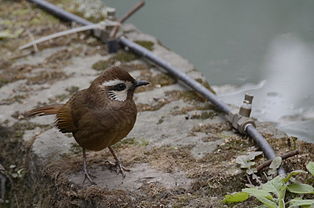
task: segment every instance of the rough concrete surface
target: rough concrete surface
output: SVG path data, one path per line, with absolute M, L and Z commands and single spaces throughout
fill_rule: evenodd
M 14 179 L 17 188 L 11 188 L 11 192 L 6 194 L 11 197 L 7 203 L 18 207 L 228 207 L 221 202 L 225 194 L 240 190 L 248 183 L 246 175 L 235 163 L 235 158 L 249 151 L 257 150 L 252 141 L 236 133 L 225 120 L 222 114 L 213 106 L 166 74 L 162 70 L 143 59 L 126 52 L 115 54 L 106 54 L 106 47 L 87 33 L 83 33 L 51 41 L 43 47 L 39 46 L 39 51 L 13 60 L 6 66 L 2 61 L 0 71 L 0 80 L 6 80 L 0 89 L 0 144 L 3 149 L 0 160 L 10 173 L 20 173 Z M 89 169 L 97 185 L 92 185 L 87 182 L 83 183 L 84 177 L 82 170 L 82 151 L 70 134 L 63 134 L 53 127 L 54 116 L 38 117 L 25 120 L 21 113 L 41 105 L 66 102 L 76 90 L 88 87 L 91 81 L 109 65 L 119 65 L 129 72 L 137 79 L 148 79 L 152 84 L 134 94 L 139 113 L 135 126 L 126 138 L 113 147 L 124 165 L 131 170 L 124 179 L 114 171 L 106 161 L 113 159 L 108 150 L 97 152 L 87 152 Z M 195 70 L 193 65 L 172 51 L 161 45 L 156 38 L 138 31 L 133 25 L 127 25 L 123 28 L 127 37 L 152 50 L 152 52 L 185 72 L 196 80 L 209 87 L 209 85 L 202 74 Z M 288 145 L 290 138 L 269 124 L 258 124 L 258 128 L 269 140 L 278 152 L 284 152 L 294 148 Z M 304 153 L 290 163 L 285 164 L 287 169 L 305 168 L 297 162 L 313 159 L 313 145 L 297 144 L 299 148 L 304 149 Z M 40 25 L 32 29 L 35 36 L 46 35 L 40 29 L 37 35 L 35 28 L 44 26 Z M 62 31 L 65 26 L 51 26 Z M 236 207 L 249 207 L 252 205 L 244 204 Z M 264 158 L 259 158 L 260 164 Z M 56 25 L 63 25 L 57 21 Z M 24 34 L 24 41 L 28 40 Z

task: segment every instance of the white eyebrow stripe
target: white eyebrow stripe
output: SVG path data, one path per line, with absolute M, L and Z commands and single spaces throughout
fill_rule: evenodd
M 123 83 L 123 81 L 118 79 L 116 79 L 112 80 L 106 81 L 101 84 L 104 86 L 113 86 L 120 83 Z

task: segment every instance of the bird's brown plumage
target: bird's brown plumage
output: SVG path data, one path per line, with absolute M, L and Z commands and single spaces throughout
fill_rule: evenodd
M 122 102 L 108 99 L 106 88 L 101 85 L 106 81 L 117 79 L 135 83 L 135 80 L 126 72 L 117 67 L 114 67 L 107 70 L 92 82 L 89 88 L 79 91 L 66 103 L 62 105 L 55 105 L 34 109 L 24 114 L 28 116 L 56 114 L 56 125 L 60 131 L 64 133 L 71 132 L 79 145 L 86 149 L 98 151 L 115 144 L 127 135 L 133 127 L 136 119 L 137 110 L 133 98 L 134 88 L 129 89 L 126 100 Z
M 111 147 L 114 144 L 121 140 L 130 132 L 134 125 L 136 119 L 137 111 L 133 98 L 134 90 L 138 87 L 149 83 L 145 81 L 137 81 L 128 73 L 117 67 L 113 67 L 108 69 L 93 81 L 89 88 L 79 91 L 73 95 L 67 103 L 55 105 L 46 106 L 34 109 L 25 113 L 24 116 L 47 115 L 56 114 L 56 125 L 61 132 L 65 133 L 69 132 L 72 133 L 76 141 L 83 149 L 83 166 L 85 177 L 92 183 L 94 183 L 89 174 L 87 168 L 86 156 L 85 149 L 98 151 L 108 147 L 113 156 L 116 161 L 116 165 L 123 176 L 125 176 L 124 172 L 124 168 Z

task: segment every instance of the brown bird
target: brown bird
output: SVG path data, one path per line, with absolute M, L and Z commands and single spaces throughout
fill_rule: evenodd
M 85 149 L 90 150 L 98 151 L 108 147 L 115 160 L 115 165 L 124 178 L 126 169 L 125 169 L 116 155 L 111 146 L 123 139 L 130 132 L 134 125 L 136 120 L 137 112 L 136 106 L 133 100 L 133 96 L 134 92 L 137 87 L 149 84 L 147 81 L 137 81 L 127 72 L 117 67 L 113 67 L 108 69 L 93 81 L 89 88 L 81 90 L 72 96 L 67 103 L 63 104 L 51 105 L 34 109 L 23 114 L 28 117 L 38 115 L 47 115 L 56 114 L 56 119 L 55 124 L 59 130 L 63 133 L 71 132 L 77 142 L 83 149 L 83 168 L 85 176 L 93 185 L 94 183 L 89 174 L 87 168 L 86 156 Z

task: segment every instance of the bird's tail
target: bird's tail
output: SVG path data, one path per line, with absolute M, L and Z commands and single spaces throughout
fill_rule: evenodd
M 60 110 L 63 105 L 61 104 L 57 104 L 53 105 L 50 105 L 33 109 L 24 113 L 24 117 L 40 116 L 49 115 L 57 114 L 59 110 Z

